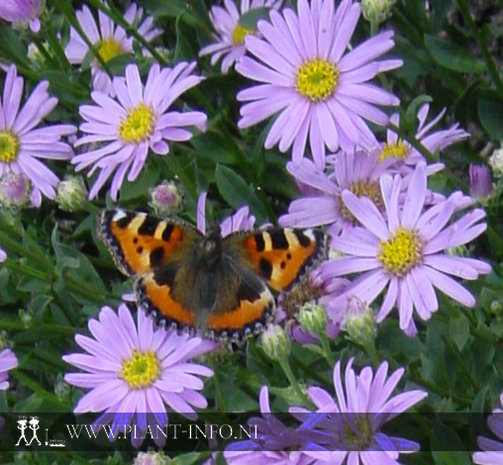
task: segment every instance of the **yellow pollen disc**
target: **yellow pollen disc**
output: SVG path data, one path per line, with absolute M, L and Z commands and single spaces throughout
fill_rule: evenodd
M 9 131 L 0 131 L 0 162 L 5 163 L 10 163 L 16 160 L 19 150 L 20 146 L 19 141 L 16 135 Z
M 119 55 L 123 54 L 124 50 L 120 42 L 117 41 L 113 38 L 105 38 L 99 43 L 98 52 L 99 55 L 105 63 L 109 61 Z
M 296 88 L 299 93 L 312 101 L 322 101 L 328 99 L 333 93 L 337 85 L 339 72 L 337 66 L 323 59 L 315 59 L 305 62 L 298 70 L 296 80 Z
M 350 185 L 349 190 L 358 197 L 364 196 L 369 198 L 377 207 L 381 211 L 385 210 L 380 188 L 377 182 L 366 180 L 359 180 L 361 181 L 354 182 Z M 339 209 L 342 216 L 347 220 L 356 225 L 359 223 L 341 199 L 339 197 Z
M 403 160 L 408 156 L 409 152 L 409 145 L 399 138 L 394 144 L 385 144 L 384 148 L 378 158 L 378 161 L 381 161 L 387 158 L 394 157 Z
M 392 238 L 386 241 L 382 240 L 379 244 L 379 251 L 377 257 L 381 262 L 384 268 L 390 273 L 398 277 L 403 277 L 414 267 L 420 263 L 422 259 L 422 242 L 416 233 L 410 230 L 400 227 Z
M 131 359 L 123 361 L 123 369 L 119 374 L 128 384 L 130 388 L 135 389 L 145 388 L 151 385 L 159 378 L 160 372 L 158 359 L 152 351 L 148 351 L 143 353 L 135 350 L 133 350 L 133 355 Z
M 233 44 L 236 45 L 243 45 L 245 41 L 246 36 L 255 32 L 253 29 L 249 29 L 245 27 L 238 23 L 237 23 L 232 32 L 231 39 Z
M 137 108 L 128 111 L 127 117 L 122 119 L 118 131 L 122 140 L 127 143 L 138 143 L 147 138 L 152 134 L 154 128 L 155 118 L 153 110 L 148 106 L 143 103 L 140 103 Z
M 371 422 L 367 417 L 358 415 L 358 417 L 354 418 L 355 428 L 347 424 L 344 425 L 344 441 L 350 446 L 352 450 L 366 450 L 372 441 L 373 433 Z

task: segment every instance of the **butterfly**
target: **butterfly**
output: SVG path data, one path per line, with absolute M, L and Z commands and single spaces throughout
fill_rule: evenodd
M 130 212 L 120 209 L 104 210 L 98 217 L 98 233 L 111 253 L 118 269 L 126 275 L 134 277 L 134 288 L 138 303 L 164 327 L 192 332 L 199 329 L 203 335 L 212 339 L 229 339 L 236 342 L 260 331 L 274 318 L 275 301 L 269 287 L 277 291 L 289 290 L 316 263 L 327 256 L 327 238 L 321 231 L 310 229 L 270 228 L 262 230 L 234 232 L 223 239 L 218 225 L 205 235 L 191 225 L 178 220 L 157 218 L 142 212 Z

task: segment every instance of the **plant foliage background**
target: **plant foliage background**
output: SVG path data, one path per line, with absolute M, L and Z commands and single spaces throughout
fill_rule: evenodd
M 87 332 L 87 319 L 96 317 L 102 305 L 117 307 L 123 293 L 129 292 L 132 284 L 121 276 L 95 231 L 96 212 L 116 204 L 103 195 L 74 212 L 64 212 L 56 203 L 45 198 L 40 208 L 0 211 L 0 246 L 7 251 L 8 259 L 0 265 L 0 326 L 4 339 L 12 344 L 20 365 L 10 373 L 11 389 L 0 392 L 0 411 L 29 412 L 71 412 L 82 392 L 63 383 L 62 377 L 70 368 L 60 357 L 75 350 L 74 334 Z M 137 181 L 124 183 L 117 203 L 128 209 L 150 211 L 149 189 L 166 179 L 176 181 L 183 194 L 182 218 L 195 224 L 198 195 L 207 190 L 206 222 L 213 224 L 247 204 L 259 224 L 276 221 L 300 191 L 284 167 L 289 156 L 263 147 L 270 122 L 244 130 L 238 130 L 239 108 L 235 95 L 250 83 L 234 71 L 224 76 L 206 57 L 197 59 L 200 48 L 211 41 L 212 25 L 208 14 L 213 2 L 198 0 L 138 0 L 164 32 L 153 44 L 154 57 L 143 57 L 135 40 L 135 56 L 143 75 L 154 59 L 167 66 L 182 60 L 197 60 L 199 72 L 207 78 L 181 98 L 183 102 L 208 114 L 207 132 L 196 134 L 188 143 L 173 143 L 168 157 L 151 156 Z M 404 66 L 388 73 L 381 83 L 400 97 L 401 136 L 413 142 L 417 124 L 416 113 L 421 103 L 430 101 L 432 116 L 447 108 L 444 127 L 458 121 L 472 136 L 437 155 L 447 167 L 429 181 L 436 190 L 446 193 L 459 189 L 469 194 L 468 164 L 484 164 L 503 140 L 503 12 L 503 1 L 433 1 L 403 0 L 394 5 L 391 18 L 382 26 L 394 28 L 396 44 L 391 54 L 403 58 Z M 501 261 L 503 257 L 501 181 L 494 178 L 495 190 L 486 204 L 488 231 L 470 245 L 470 254 L 491 262 L 493 273 L 468 285 L 478 300 L 475 308 L 469 310 L 440 295 L 440 310 L 426 323 L 419 323 L 419 335 L 410 339 L 400 330 L 394 317 L 378 325 L 376 348 L 380 359 L 406 369 L 401 388 L 422 387 L 430 393 L 417 409 L 424 412 L 489 412 L 497 406 L 503 386 L 503 285 Z M 30 90 L 43 78 L 50 82 L 49 92 L 59 98 L 58 108 L 50 114 L 49 121 L 79 122 L 78 106 L 90 99 L 90 72 L 70 65 L 62 48 L 76 19 L 75 11 L 85 3 L 95 10 L 101 7 L 98 0 L 78 2 L 47 0 L 40 34 L 34 35 L 27 29 L 13 29 L 10 24 L 0 21 L 0 61 L 15 64 Z M 215 372 L 204 388 L 211 412 L 258 411 L 258 392 L 263 384 L 269 385 L 275 410 L 285 410 L 294 398 L 287 377 L 252 339 L 242 349 L 205 359 Z M 403 464 L 470 465 L 471 452 L 427 452 L 441 436 L 463 444 L 477 445 L 460 425 L 452 424 L 439 431 L 427 422 L 415 425 L 409 436 L 420 443 L 425 452 L 403 457 Z M 2 453 L 1 463 L 34 464 L 132 463 L 135 453 L 125 451 L 106 454 L 63 451 L 55 453 Z M 332 392 L 332 368 L 321 355 L 310 347 L 293 344 L 290 364 L 300 385 L 317 384 Z M 342 334 L 330 342 L 335 358 L 346 360 L 353 355 L 359 367 L 373 363 L 364 350 Z M 122 74 L 131 54 L 112 60 L 108 65 L 112 74 Z M 177 463 L 200 463 L 208 453 L 179 454 Z M 370 24 L 361 18 L 354 39 L 358 43 L 370 35 Z M 74 170 L 70 164 L 56 162 L 49 165 L 62 178 Z M 125 3 L 116 1 L 110 11 L 113 20 L 120 24 Z M 41 50 L 33 60 L 27 52 L 29 43 L 35 43 Z M 382 141 L 385 129 L 375 128 Z

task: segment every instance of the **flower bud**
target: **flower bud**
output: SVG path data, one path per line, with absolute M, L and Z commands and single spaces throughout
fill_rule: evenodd
M 163 452 L 156 452 L 150 451 L 148 452 L 139 452 L 137 456 L 134 461 L 133 465 L 167 465 L 168 463 L 172 464 L 173 463 L 169 457 L 165 456 Z
M 370 344 L 373 344 L 376 336 L 376 329 L 375 318 L 373 310 L 358 298 L 353 296 L 348 298 L 348 305 L 344 317 L 344 321 L 341 329 L 346 332 L 348 339 L 365 347 Z
M 491 302 L 489 307 L 491 312 L 492 313 L 497 316 L 500 316 L 502 312 L 503 308 L 503 306 L 501 302 L 498 300 L 496 299 Z
M 24 206 L 29 202 L 31 186 L 29 181 L 23 174 L 17 173 L 9 172 L 0 179 L 0 203 L 6 207 L 13 208 L 19 208 Z
M 313 302 L 307 302 L 300 309 L 297 316 L 297 320 L 302 328 L 303 328 L 313 335 L 319 336 L 325 334 L 327 322 L 327 317 L 325 309 L 321 306 Z
M 472 198 L 478 200 L 482 200 L 488 198 L 493 191 L 493 187 L 491 181 L 491 176 L 490 171 L 487 165 L 480 165 L 470 164 L 469 171 L 470 184 L 471 188 L 470 190 Z
M 278 361 L 288 357 L 291 351 L 291 342 L 285 330 L 280 325 L 271 325 L 262 333 L 261 344 L 264 351 L 270 358 Z
M 87 201 L 88 192 L 83 180 L 80 176 L 67 176 L 58 186 L 56 200 L 58 203 L 60 208 L 65 211 L 70 212 L 76 211 L 82 209 Z
M 362 0 L 361 3 L 362 13 L 365 19 L 371 23 L 378 25 L 388 19 L 391 15 L 391 10 L 396 1 L 397 0 Z
M 0 17 L 9 22 L 13 23 L 14 26 L 21 26 L 28 23 L 32 32 L 37 33 L 40 29 L 40 21 L 38 17 L 41 11 L 43 6 L 39 0 L 12 0 L 5 2 L 0 2 Z
M 150 190 L 151 200 L 150 204 L 158 215 L 163 216 L 169 216 L 179 211 L 182 203 L 182 197 L 179 190 L 174 182 L 165 180 L 161 184 Z
M 499 149 L 495 149 L 489 159 L 489 163 L 493 170 L 493 173 L 496 178 L 500 178 L 503 177 L 503 142 L 501 146 Z
M 70 385 L 64 381 L 63 377 L 60 372 L 60 374 L 58 374 L 56 382 L 54 386 L 54 392 L 57 398 L 61 401 L 67 398 L 70 392 Z

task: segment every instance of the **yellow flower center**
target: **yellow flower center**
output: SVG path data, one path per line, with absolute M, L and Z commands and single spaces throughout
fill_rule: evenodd
M 349 190 L 358 197 L 364 196 L 369 198 L 377 207 L 380 211 L 384 211 L 384 205 L 381 193 L 380 188 L 377 182 L 366 180 L 360 180 L 350 185 Z M 339 209 L 342 216 L 348 221 L 356 225 L 359 223 L 341 199 L 339 197 Z
M 403 160 L 408 156 L 409 152 L 409 145 L 401 139 L 397 139 L 397 141 L 393 144 L 385 144 L 384 148 L 378 158 L 378 161 L 381 161 L 385 159 L 390 157 L 394 157 Z
M 153 132 L 155 120 L 155 115 L 151 107 L 148 106 L 143 103 L 140 103 L 137 108 L 128 111 L 127 117 L 122 119 L 118 131 L 120 136 L 125 143 L 138 143 L 143 140 L 148 138 Z
M 344 425 L 344 441 L 349 448 L 353 450 L 364 450 L 368 448 L 372 442 L 373 432 L 370 419 L 363 415 L 358 415 L 354 420 L 354 426 L 351 426 L 347 424 Z M 354 416 L 356 414 L 349 414 Z
M 323 59 L 315 59 L 305 62 L 298 70 L 296 80 L 296 88 L 299 93 L 312 101 L 322 101 L 328 99 L 333 93 L 337 85 L 339 72 L 337 66 Z
M 400 227 L 394 236 L 390 239 L 386 241 L 382 240 L 379 244 L 379 251 L 377 256 L 386 270 L 390 273 L 398 277 L 403 277 L 414 267 L 420 263 L 422 259 L 422 243 L 418 235 L 413 231 Z
M 0 162 L 5 163 L 10 163 L 16 160 L 19 150 L 20 146 L 19 141 L 16 135 L 9 131 L 0 131 Z
M 99 55 L 105 63 L 109 61 L 119 55 L 123 54 L 124 50 L 120 42 L 111 37 L 103 39 L 99 44 L 98 51 Z
M 236 45 L 243 45 L 245 41 L 246 36 L 255 32 L 255 30 L 246 28 L 240 24 L 238 23 L 237 23 L 232 32 L 231 39 L 233 44 Z
M 147 387 L 151 385 L 159 378 L 160 372 L 159 363 L 157 357 L 151 350 L 143 353 L 135 350 L 133 350 L 133 356 L 131 359 L 123 361 L 123 369 L 119 374 L 129 385 L 133 389 L 139 389 Z

